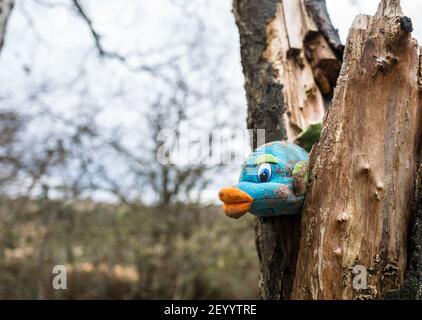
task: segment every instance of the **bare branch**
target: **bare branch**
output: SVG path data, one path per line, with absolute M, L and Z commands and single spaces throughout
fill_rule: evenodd
M 101 57 L 102 56 L 106 55 L 106 52 L 103 47 L 101 43 L 101 37 L 100 35 L 95 29 L 92 21 L 88 16 L 84 10 L 79 2 L 79 0 L 72 0 L 72 1 L 74 5 L 81 17 L 86 23 L 94 39 L 95 45 Z
M 4 37 L 6 29 L 8 19 L 14 5 L 14 0 L 8 0 L 4 1 L 1 1 L 0 4 L 0 51 L 2 47 L 4 42 Z

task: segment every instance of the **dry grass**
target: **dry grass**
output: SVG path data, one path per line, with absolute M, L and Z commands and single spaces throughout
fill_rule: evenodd
M 58 299 L 142 299 L 159 298 L 182 299 L 250 299 L 257 298 L 258 267 L 254 244 L 252 217 L 246 216 L 239 221 L 227 219 L 217 207 L 179 204 L 165 210 L 134 204 L 130 206 L 97 204 L 92 202 L 67 203 L 60 201 L 30 201 L 22 210 L 18 219 L 12 219 L 17 200 L 4 199 L 0 200 L 0 255 L 0 299 L 30 299 L 35 298 Z M 54 265 L 66 265 L 68 280 L 68 290 L 53 290 L 51 283 L 54 276 L 51 272 Z

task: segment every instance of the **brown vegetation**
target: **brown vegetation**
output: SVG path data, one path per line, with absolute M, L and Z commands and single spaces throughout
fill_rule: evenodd
M 1 199 L 0 214 L 0 254 L 0 299 L 145 299 L 158 298 L 181 299 L 253 299 L 257 297 L 257 265 L 251 217 L 236 221 L 228 221 L 219 208 L 182 205 L 173 205 L 164 215 L 153 208 L 135 204 L 130 206 L 102 204 L 92 202 L 34 201 L 27 202 L 22 212 L 19 225 L 13 229 L 6 228 L 4 223 L 17 200 Z M 54 264 L 67 266 L 68 278 L 68 290 L 54 290 L 51 285 L 53 277 L 52 271 Z M 41 220 L 46 213 L 55 223 L 44 227 Z M 170 216 L 175 219 L 165 219 Z

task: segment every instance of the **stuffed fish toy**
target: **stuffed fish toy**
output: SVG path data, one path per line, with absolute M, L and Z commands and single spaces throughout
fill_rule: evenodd
M 233 187 L 223 188 L 219 193 L 219 198 L 224 204 L 224 211 L 227 216 L 237 219 L 249 212 L 254 215 L 262 217 L 285 215 L 293 215 L 300 214 L 305 196 L 308 179 L 308 153 L 304 149 L 294 143 L 273 142 L 264 145 L 256 149 L 247 159 L 242 167 L 238 184 Z

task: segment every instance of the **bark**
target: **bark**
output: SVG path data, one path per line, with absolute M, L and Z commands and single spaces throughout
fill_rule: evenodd
M 341 45 L 335 30 L 330 25 L 324 1 L 315 1 L 293 0 L 289 1 L 273 0 L 233 0 L 233 10 L 240 33 L 241 53 L 248 107 L 247 127 L 254 130 L 253 147 L 257 146 L 256 129 L 265 129 L 265 141 L 286 140 L 293 141 L 294 137 L 302 132 L 308 125 L 321 122 L 330 99 L 340 68 Z M 260 218 L 255 219 L 256 243 L 260 265 L 260 288 L 262 299 L 280 299 L 289 297 L 293 281 L 300 236 L 300 216 Z
M 415 199 L 413 209 L 412 225 L 411 236 L 408 247 L 409 256 L 408 261 L 409 261 L 404 284 L 402 288 L 388 292 L 385 298 L 389 299 L 422 300 L 422 164 L 419 165 L 418 173 L 415 185 Z
M 7 23 L 14 4 L 14 0 L 0 0 L 0 53 L 3 46 Z
M 419 45 L 410 37 L 411 25 L 409 18 L 403 17 L 399 0 L 382 0 L 375 16 L 358 15 L 351 28 L 345 50 L 344 61 L 331 106 L 324 120 L 324 128 L 319 144 L 311 151 L 311 167 L 310 182 L 302 217 L 302 235 L 292 297 L 296 299 L 360 299 L 383 298 L 389 290 L 400 287 L 403 283 L 407 258 L 407 236 L 414 191 L 414 184 L 420 145 L 421 121 L 420 106 L 420 68 Z M 352 285 L 353 269 L 357 265 L 363 265 L 369 273 L 367 289 L 355 290 Z M 415 232 L 415 242 L 420 242 L 420 233 Z M 420 255 L 415 263 L 420 263 Z M 418 222 L 415 228 L 421 229 Z
M 315 22 L 318 28 L 327 40 L 330 46 L 340 59 L 342 59 L 344 49 L 344 45 L 341 43 L 338 32 L 333 26 L 330 19 L 327 9 L 325 0 L 305 0 L 305 5 L 309 13 Z

